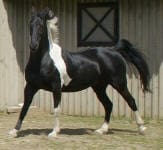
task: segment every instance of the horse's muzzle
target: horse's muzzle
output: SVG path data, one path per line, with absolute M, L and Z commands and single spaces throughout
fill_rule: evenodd
M 39 44 L 37 43 L 33 44 L 35 43 L 30 43 L 30 49 L 33 51 L 37 51 L 39 46 Z

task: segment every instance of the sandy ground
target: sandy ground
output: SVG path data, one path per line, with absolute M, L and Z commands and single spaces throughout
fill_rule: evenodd
M 51 114 L 45 113 L 37 109 L 33 109 L 35 110 L 30 110 L 23 124 L 22 130 L 19 132 L 19 136 L 16 138 L 12 138 L 7 135 L 8 131 L 13 128 L 18 117 L 19 113 L 11 114 L 0 114 L 0 150 L 62 150 L 159 150 L 163 149 L 163 120 L 158 122 L 150 120 L 145 120 L 147 128 L 146 135 L 142 136 L 137 133 L 137 126 L 135 125 L 135 121 L 131 120 L 123 119 L 111 119 L 110 130 L 107 135 L 100 135 L 94 134 L 94 130 L 98 128 L 103 122 L 103 118 L 99 117 L 77 117 L 61 115 L 60 119 L 61 121 L 61 132 L 57 138 L 51 139 L 47 137 L 48 133 L 52 130 L 53 124 L 53 115 Z

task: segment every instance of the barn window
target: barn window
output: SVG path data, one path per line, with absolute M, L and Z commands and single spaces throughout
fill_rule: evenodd
M 78 6 L 78 23 L 77 30 L 78 46 L 110 46 L 114 45 L 117 41 L 119 36 L 118 35 L 118 2 L 110 2 L 106 3 L 79 3 Z

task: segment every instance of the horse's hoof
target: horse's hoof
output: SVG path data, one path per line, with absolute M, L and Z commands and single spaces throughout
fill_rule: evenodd
M 98 129 L 99 130 L 95 130 L 95 133 L 98 134 L 103 135 L 104 134 L 102 130 Z
M 102 135 L 107 133 L 109 131 L 105 131 L 101 129 L 98 129 L 94 131 L 96 132 L 94 133 Z
M 145 132 L 147 128 L 143 125 L 141 125 L 140 127 L 139 125 L 138 131 L 140 135 L 145 135 Z
M 57 136 L 57 132 L 56 131 L 52 131 L 52 132 L 48 134 L 48 138 L 56 138 Z
M 12 129 L 12 130 L 8 132 L 8 135 L 14 138 L 17 137 L 18 130 L 14 129 Z

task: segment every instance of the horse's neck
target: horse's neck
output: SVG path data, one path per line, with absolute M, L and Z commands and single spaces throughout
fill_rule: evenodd
M 54 24 L 53 20 L 48 20 L 47 23 L 47 33 L 50 47 L 51 46 L 54 44 L 59 45 L 58 32 L 58 27 Z
M 56 60 L 58 60 L 59 56 L 60 58 L 62 54 L 62 50 L 60 46 L 59 45 L 58 34 L 58 30 L 57 26 L 54 25 L 52 21 L 47 21 L 47 32 L 49 44 L 49 53 L 52 58 Z

